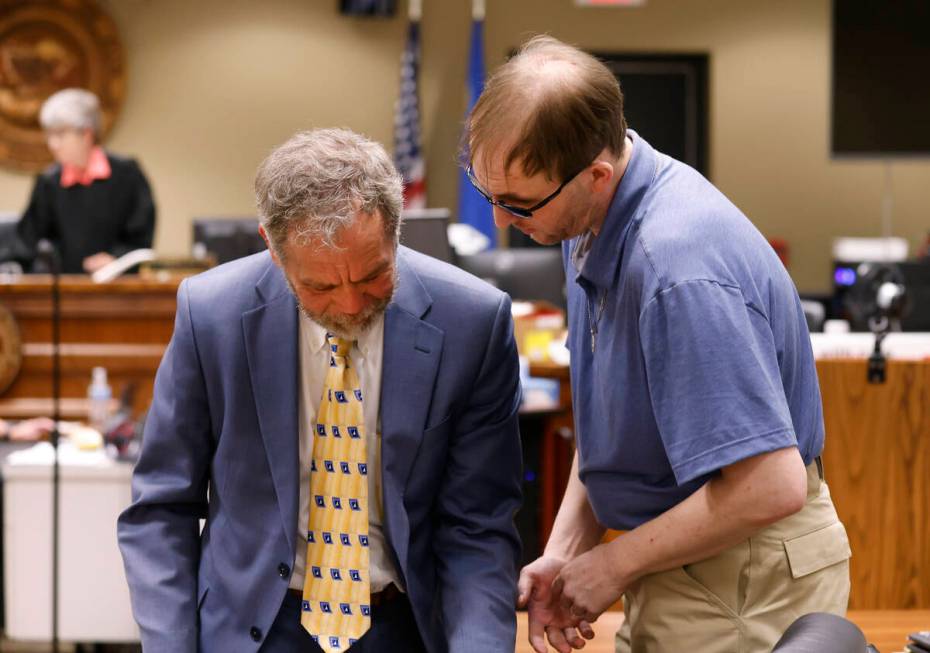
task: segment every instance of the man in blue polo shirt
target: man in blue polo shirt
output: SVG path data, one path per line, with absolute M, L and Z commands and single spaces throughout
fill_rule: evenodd
M 849 589 L 849 542 L 831 501 L 820 463 L 824 434 L 819 386 L 804 316 L 793 283 L 766 240 L 734 205 L 696 171 L 657 151 L 625 125 L 621 89 L 610 71 L 589 55 L 549 37 L 536 37 L 491 77 L 467 122 L 466 149 L 471 180 L 493 205 L 497 226 L 513 226 L 544 245 L 562 242 L 568 289 L 569 346 L 577 447 L 572 474 L 545 553 L 520 574 L 520 603 L 529 608 L 530 644 L 541 653 L 548 642 L 564 653 L 582 646 L 598 616 L 623 595 L 627 619 L 617 639 L 617 651 L 644 653 L 683 649 L 712 653 L 768 652 L 794 618 L 814 610 L 845 614 Z M 628 531 L 608 544 L 600 544 L 605 528 Z

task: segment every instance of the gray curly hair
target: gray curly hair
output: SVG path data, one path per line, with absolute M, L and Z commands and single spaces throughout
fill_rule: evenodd
M 39 120 L 41 126 L 45 131 L 64 128 L 81 130 L 91 129 L 96 140 L 100 137 L 101 119 L 100 102 L 96 95 L 88 90 L 77 88 L 69 88 L 56 92 L 47 98 L 40 109 Z
M 335 247 L 335 238 L 339 231 L 354 223 L 357 213 L 371 214 L 380 213 L 384 221 L 385 236 L 398 244 L 403 202 L 402 180 L 382 145 L 346 129 L 318 129 L 298 133 L 274 150 L 259 166 L 255 181 L 256 202 L 260 219 L 277 254 L 283 256 L 283 245 L 290 240 L 304 246 L 312 239 L 320 239 L 326 246 Z

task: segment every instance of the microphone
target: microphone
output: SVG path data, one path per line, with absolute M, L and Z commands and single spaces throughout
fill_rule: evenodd
M 903 284 L 886 281 L 879 286 L 876 297 L 876 303 L 878 307 L 882 312 L 892 316 L 899 316 L 904 313 L 907 296 L 906 289 Z
M 50 240 L 42 239 L 37 244 L 37 260 L 44 264 L 52 276 L 51 296 L 52 302 L 52 381 L 53 427 L 49 437 L 54 450 L 52 481 L 52 601 L 52 651 L 58 653 L 59 649 L 58 635 L 59 627 L 58 597 L 59 593 L 59 564 L 60 504 L 60 474 L 58 450 L 60 435 L 59 431 L 61 383 L 60 354 L 60 327 L 61 321 L 60 298 L 60 258 L 56 247 Z
M 39 273 L 60 274 L 60 260 L 57 249 L 54 243 L 47 239 L 41 239 L 36 243 L 35 254 L 35 261 L 33 267 L 33 271 Z
M 882 351 L 882 342 L 890 332 L 901 330 L 901 319 L 906 316 L 911 308 L 907 288 L 899 268 L 895 264 L 872 263 L 861 263 L 857 270 L 857 279 L 846 298 L 846 305 L 856 322 L 864 321 L 875 336 L 874 350 L 868 360 L 867 375 L 868 382 L 874 384 L 884 383 L 886 379 L 886 358 Z

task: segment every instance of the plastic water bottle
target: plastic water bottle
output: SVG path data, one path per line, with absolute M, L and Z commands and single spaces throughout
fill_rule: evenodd
M 94 367 L 92 371 L 92 380 L 88 388 L 88 423 L 103 434 L 110 416 L 110 407 L 112 392 L 107 380 L 107 370 L 102 367 Z

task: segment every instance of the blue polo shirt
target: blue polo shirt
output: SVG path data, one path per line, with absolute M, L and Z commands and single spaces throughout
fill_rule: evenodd
M 767 241 L 731 202 L 695 170 L 657 151 L 632 131 L 633 154 L 598 237 L 581 237 L 562 243 L 567 282 L 572 391 L 581 479 L 598 520 L 611 529 L 631 529 L 680 503 L 724 466 L 761 453 L 797 446 L 806 465 L 822 452 L 824 436 L 821 399 L 806 321 L 793 282 Z M 596 330 L 596 350 L 592 354 L 592 330 Z

